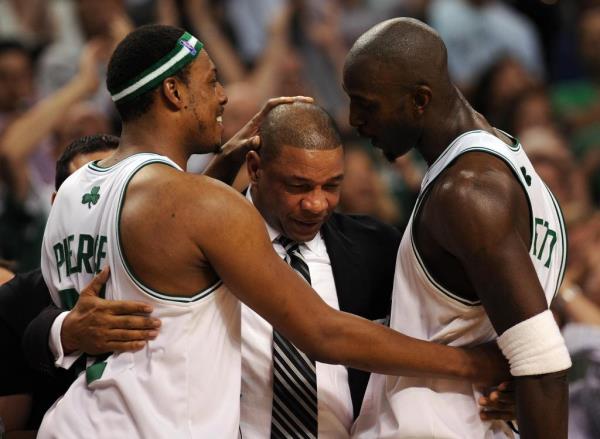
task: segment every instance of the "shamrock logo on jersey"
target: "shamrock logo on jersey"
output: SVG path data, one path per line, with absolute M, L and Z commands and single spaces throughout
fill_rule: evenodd
M 91 205 L 93 204 L 97 204 L 98 200 L 99 200 L 100 196 L 99 192 L 100 188 L 99 186 L 94 186 L 89 193 L 84 194 L 82 198 L 82 204 L 87 204 L 89 209 L 91 209 Z

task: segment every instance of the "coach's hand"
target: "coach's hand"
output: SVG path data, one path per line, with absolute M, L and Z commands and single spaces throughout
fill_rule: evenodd
M 126 301 L 111 301 L 98 298 L 99 293 L 109 277 L 109 270 L 106 266 L 81 292 L 77 303 L 64 319 L 61 331 L 61 342 L 65 354 L 80 351 L 93 355 L 107 352 L 122 351 L 133 351 L 141 349 L 147 341 L 157 337 L 160 320 L 149 316 L 153 309 L 151 305 L 142 302 Z
M 480 418 L 485 421 L 490 420 L 503 420 L 508 421 L 516 419 L 516 401 L 514 389 L 514 382 L 504 382 L 497 386 L 489 389 L 479 399 L 479 403 L 482 408 L 480 414 Z

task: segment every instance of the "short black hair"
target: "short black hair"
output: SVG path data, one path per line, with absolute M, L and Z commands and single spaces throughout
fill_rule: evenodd
M 277 157 L 283 145 L 310 150 L 325 150 L 338 148 L 342 144 L 339 132 L 332 117 L 322 108 L 315 104 L 301 103 L 282 104 L 272 109 L 262 122 L 260 129 L 261 147 L 259 151 L 262 161 L 267 162 Z
M 20 41 L 16 39 L 0 39 L 0 55 L 9 52 L 15 51 L 20 52 L 32 61 L 32 54 L 30 50 Z
M 130 33 L 118 44 L 109 61 L 106 81 L 108 90 L 113 94 L 120 91 L 127 83 L 157 62 L 171 51 L 185 31 L 178 27 L 154 24 L 142 26 Z M 132 121 L 146 113 L 150 108 L 154 100 L 155 92 L 158 86 L 138 96 L 129 99 L 124 98 L 115 104 L 121 119 L 125 122 Z M 186 83 L 188 78 L 190 63 L 174 75 Z
M 107 134 L 94 134 L 96 135 L 85 136 L 72 141 L 61 154 L 56 163 L 55 188 L 57 192 L 63 182 L 70 176 L 69 165 L 76 155 L 93 153 L 99 151 L 115 150 L 118 147 L 120 139 L 115 136 Z

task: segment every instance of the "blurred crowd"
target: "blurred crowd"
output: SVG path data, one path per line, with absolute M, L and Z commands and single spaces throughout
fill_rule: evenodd
M 203 42 L 218 68 L 229 98 L 224 117 L 225 140 L 234 134 L 271 96 L 309 94 L 334 117 L 343 136 L 346 152 L 346 174 L 340 207 L 344 212 L 369 214 L 402 228 L 407 224 L 426 167 L 421 158 L 412 153 L 390 164 L 367 145 L 348 125 L 348 101 L 341 86 L 341 72 L 346 53 L 356 38 L 368 28 L 387 18 L 404 15 L 420 18 L 436 28 L 448 46 L 450 70 L 456 84 L 470 101 L 495 126 L 519 138 L 537 170 L 561 203 L 569 235 L 569 258 L 566 279 L 555 311 L 565 325 L 565 335 L 575 357 L 586 358 L 585 365 L 600 364 L 600 338 L 590 337 L 600 326 L 600 1 L 588 0 L 215 0 L 0 0 L 0 259 L 13 270 L 24 271 L 39 266 L 40 244 L 54 186 L 54 162 L 69 142 L 81 136 L 100 132 L 118 134 L 120 125 L 104 83 L 107 62 L 113 48 L 133 27 L 148 23 L 172 24 L 187 28 Z M 592 390 L 593 410 L 600 413 L 600 375 L 597 367 L 574 367 L 575 378 L 584 379 L 583 393 Z M 204 157 L 192 157 L 188 170 L 199 172 L 208 160 Z

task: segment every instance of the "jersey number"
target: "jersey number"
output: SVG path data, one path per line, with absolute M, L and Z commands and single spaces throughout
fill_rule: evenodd
M 549 228 L 548 221 L 539 218 L 535 218 L 534 223 L 535 231 L 533 243 L 533 256 L 537 256 L 538 260 L 541 260 L 546 246 L 549 242 L 548 258 L 544 266 L 548 268 L 549 267 L 553 251 L 557 241 L 557 235 L 555 231 Z M 539 248 L 537 247 L 539 242 Z

